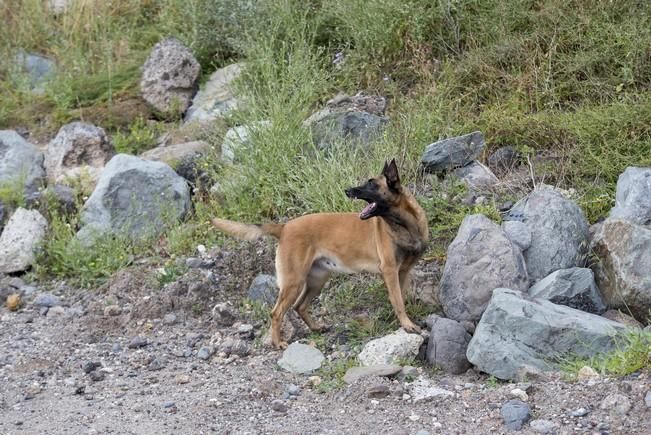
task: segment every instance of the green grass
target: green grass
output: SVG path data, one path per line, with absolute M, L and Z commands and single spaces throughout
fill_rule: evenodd
M 145 120 L 139 118 L 129 126 L 129 131 L 119 131 L 113 135 L 112 139 L 116 152 L 137 155 L 157 145 L 156 141 L 160 132 L 160 128 L 156 125 L 149 125 Z
M 618 338 L 616 347 L 613 351 L 588 358 L 584 358 L 576 356 L 566 356 L 561 359 L 560 366 L 564 373 L 568 375 L 571 379 L 575 379 L 580 369 L 585 366 L 589 366 L 602 375 L 607 376 L 624 376 L 645 369 L 651 369 L 651 331 L 635 330 L 630 330 L 625 334 Z

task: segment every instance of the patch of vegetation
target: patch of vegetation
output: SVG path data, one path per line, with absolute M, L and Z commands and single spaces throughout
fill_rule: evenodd
M 157 275 L 159 286 L 162 287 L 170 283 L 174 282 L 188 270 L 185 264 L 177 262 L 175 258 L 171 258 L 159 269 L 159 273 Z
M 10 209 L 14 209 L 25 206 L 25 198 L 24 200 L 25 186 L 24 177 L 18 177 L 10 181 L 0 182 L 0 202 Z
M 343 388 L 345 385 L 343 378 L 347 370 L 357 365 L 355 358 L 341 358 L 325 362 L 317 372 L 317 373 L 321 378 L 321 383 L 314 390 L 320 393 L 325 393 Z
M 580 369 L 585 366 L 589 366 L 602 375 L 625 376 L 638 371 L 646 369 L 651 369 L 651 331 L 635 330 L 631 329 L 623 335 L 618 337 L 616 346 L 613 351 L 597 355 L 593 357 L 587 358 L 576 356 L 566 356 L 560 359 L 560 367 L 571 379 L 575 379 Z
M 119 130 L 112 138 L 115 149 L 117 153 L 123 153 L 137 155 L 147 150 L 156 146 L 156 141 L 160 133 L 159 128 L 154 124 L 147 123 L 143 118 L 138 118 L 134 123 L 130 125 L 128 131 Z

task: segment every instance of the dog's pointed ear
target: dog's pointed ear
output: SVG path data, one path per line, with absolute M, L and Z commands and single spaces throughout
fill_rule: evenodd
M 389 164 L 385 162 L 385 166 L 383 170 L 383 174 L 387 181 L 387 183 L 390 188 L 397 189 L 400 185 L 400 180 L 396 163 L 394 158 Z

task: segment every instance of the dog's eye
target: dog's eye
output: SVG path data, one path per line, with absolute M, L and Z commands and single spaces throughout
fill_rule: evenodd
M 370 184 L 373 183 L 374 180 L 372 179 L 370 179 L 366 182 Z

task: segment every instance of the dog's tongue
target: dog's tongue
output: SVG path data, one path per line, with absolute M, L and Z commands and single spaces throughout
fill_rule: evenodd
M 370 217 L 372 213 L 375 209 L 377 205 L 375 202 L 371 202 L 373 203 L 369 203 L 360 213 L 359 216 L 361 219 L 365 219 Z

